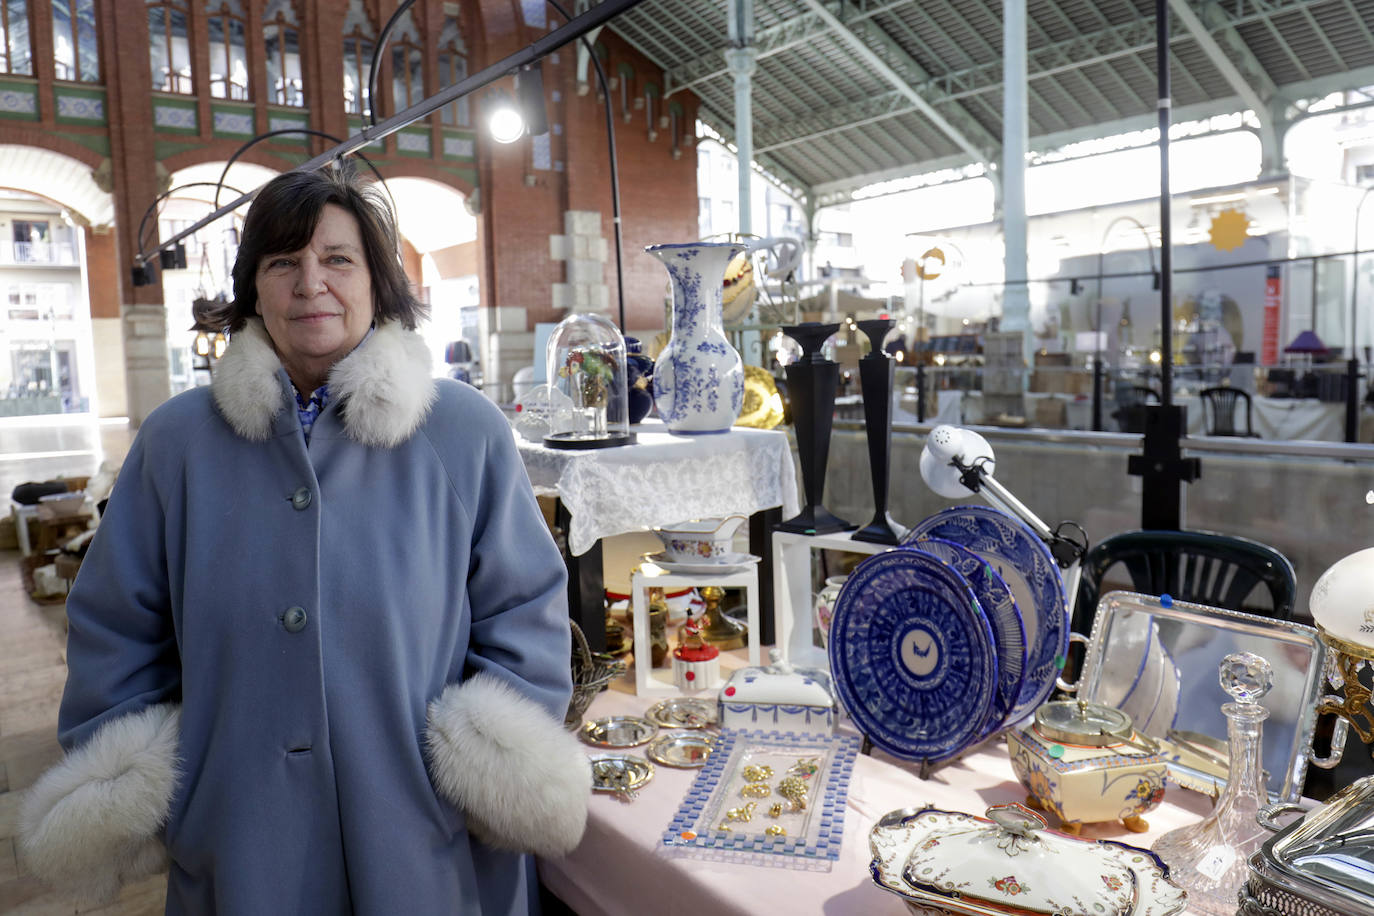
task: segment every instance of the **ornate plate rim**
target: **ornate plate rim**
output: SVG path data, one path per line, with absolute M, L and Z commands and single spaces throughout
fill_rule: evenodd
M 1014 624 L 1014 632 L 1008 636 L 1019 634 L 1020 655 L 1020 673 L 1003 709 L 994 708 L 994 713 L 985 730 L 984 737 L 992 734 L 1005 725 L 1009 716 L 1017 708 L 1029 671 L 1029 651 L 1026 644 L 1024 619 L 1009 586 L 984 558 L 960 544 L 947 539 L 931 536 L 924 536 L 901 546 L 908 549 L 922 550 L 921 543 L 935 542 L 969 554 L 984 564 L 984 572 L 991 577 L 992 581 L 1005 590 L 1011 603 L 1010 615 L 1003 617 L 994 615 L 983 601 L 976 582 L 969 580 L 981 607 L 993 628 L 994 646 L 998 654 L 998 683 L 1002 683 L 1004 670 L 1002 650 L 1003 645 L 999 635 L 999 624 L 1010 626 Z
M 707 764 L 717 742 L 713 736 L 705 734 L 699 729 L 681 731 L 677 730 L 660 734 L 651 740 L 645 749 L 646 756 L 655 763 L 678 769 L 697 769 Z M 698 762 L 676 762 L 663 755 L 663 746 L 670 744 L 681 744 L 691 741 L 704 748 L 708 753 Z
M 683 696 L 667 698 L 656 702 L 645 711 L 644 717 L 663 729 L 686 730 L 698 730 L 711 728 L 717 725 L 719 721 L 719 707 L 718 702 L 701 697 L 692 697 Z M 694 725 L 678 722 L 670 722 L 659 718 L 654 712 L 676 704 L 680 704 L 705 708 L 709 710 L 709 720 L 700 725 Z
M 929 530 L 941 522 L 960 516 L 992 521 L 1008 526 L 1025 539 L 1045 562 L 1054 575 L 1050 577 L 1063 611 L 1062 624 L 1057 640 L 1046 628 L 1049 616 L 1036 607 L 1037 634 L 1034 642 L 1027 636 L 1028 668 L 1020 703 L 1007 715 L 1007 724 L 1017 722 L 1046 700 L 1052 693 L 1068 648 L 1069 626 L 1067 610 L 1067 591 L 1062 574 L 1047 546 L 1020 520 L 991 507 L 974 504 L 965 504 L 948 507 L 927 517 L 911 528 L 902 542 L 903 547 L 924 534 L 955 540 L 943 535 L 935 535 Z M 1030 584 L 1030 575 L 1002 557 L 1007 564 L 1018 571 Z M 1036 671 L 1044 671 L 1039 685 L 1034 685 Z M 1023 625 L 1026 611 L 1022 610 Z
M 912 550 L 888 550 L 865 559 L 853 570 L 835 601 L 827 651 L 837 696 L 859 730 L 879 748 L 901 759 L 919 761 L 932 765 L 949 760 L 984 737 L 983 729 L 991 714 L 996 687 L 996 654 L 991 626 L 966 580 L 942 561 L 928 553 Z M 846 639 L 841 625 L 855 594 L 867 585 L 866 578 L 880 573 L 865 573 L 864 569 L 902 563 L 921 565 L 948 590 L 947 594 L 966 599 L 963 603 L 955 600 L 948 602 L 971 623 L 967 630 L 979 634 L 974 641 L 982 644 L 971 647 L 974 657 L 981 655 L 985 661 L 983 676 L 989 683 L 981 706 L 981 714 L 965 732 L 920 742 L 907 741 L 920 751 L 901 746 L 896 739 L 901 736 L 891 730 L 861 702 L 850 686 L 851 672 L 843 656 Z
M 590 746 L 614 750 L 641 746 L 654 738 L 659 730 L 657 724 L 646 718 L 640 716 L 624 715 L 602 717 L 585 721 L 578 730 L 578 736 L 582 741 Z M 643 739 L 629 744 L 613 744 L 593 739 L 591 735 L 597 725 L 617 721 L 640 723 L 648 727 L 648 733 Z

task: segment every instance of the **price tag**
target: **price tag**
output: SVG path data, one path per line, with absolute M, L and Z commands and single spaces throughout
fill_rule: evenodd
M 1231 866 L 1235 862 L 1236 855 L 1234 849 L 1227 847 L 1213 849 L 1198 862 L 1196 869 L 1199 873 L 1216 882 Z

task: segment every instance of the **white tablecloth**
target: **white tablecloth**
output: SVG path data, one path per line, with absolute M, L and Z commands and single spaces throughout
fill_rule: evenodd
M 912 767 L 891 758 L 858 756 L 850 784 L 839 859 L 823 870 L 794 868 L 780 858 L 775 868 L 683 857 L 663 846 L 662 836 L 698 771 L 656 766 L 653 779 L 630 804 L 599 793 L 591 801 L 587 831 L 579 847 L 563 859 L 540 861 L 540 875 L 546 886 L 583 916 L 757 916 L 764 913 L 791 916 L 910 916 L 903 900 L 874 886 L 869 876 L 869 832 L 878 819 L 890 811 L 929 803 L 943 809 L 982 814 L 988 805 L 1024 801 L 1026 794 L 1011 770 L 1004 744 L 995 745 L 935 772 L 928 781 L 919 780 Z M 1133 835 L 1118 823 L 1085 825 L 1084 837 L 1107 837 L 1144 848 L 1169 829 L 1199 820 L 1211 807 L 1210 799 L 1188 790 L 1169 788 L 1162 806 L 1145 816 L 1151 830 Z M 600 695 L 588 710 L 588 718 L 611 715 L 641 715 L 652 699 L 611 691 Z M 642 748 L 627 751 L 642 756 Z
M 1261 438 L 1284 440 L 1310 440 L 1339 442 L 1344 440 L 1345 402 L 1325 402 L 1310 398 L 1276 398 L 1252 396 L 1252 420 L 1254 432 Z M 1194 394 L 1175 397 L 1175 403 L 1187 406 L 1189 435 L 1197 436 L 1206 435 L 1206 418 L 1201 400 Z M 1243 432 L 1245 428 L 1244 405 L 1236 405 L 1235 427 Z
M 695 518 L 746 515 L 780 505 L 785 520 L 800 511 L 796 473 L 785 431 L 735 428 L 721 435 L 671 436 L 660 421 L 647 421 L 635 427 L 637 441 L 635 445 L 589 450 L 552 449 L 517 437 L 518 448 L 533 486 L 555 490 L 570 516 L 569 549 L 574 556 L 583 554 L 602 538 Z

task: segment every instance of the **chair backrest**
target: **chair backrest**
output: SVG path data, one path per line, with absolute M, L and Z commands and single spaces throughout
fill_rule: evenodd
M 1153 402 L 1157 404 L 1162 402 L 1161 396 L 1157 390 L 1150 386 L 1133 385 L 1132 389 L 1137 397 L 1139 403 L 1149 404 L 1153 398 Z
M 1253 436 L 1252 417 L 1252 403 L 1249 393 L 1241 389 L 1230 387 L 1209 387 L 1200 391 L 1208 435 L 1223 436 Z M 1245 428 L 1242 433 L 1236 425 L 1235 418 L 1237 402 L 1243 402 L 1245 411 Z
M 1237 610 L 1283 620 L 1292 620 L 1297 596 L 1296 576 L 1289 560 L 1279 550 L 1246 538 L 1203 531 L 1137 530 L 1114 535 L 1093 546 L 1082 558 L 1082 573 L 1074 612 L 1073 631 L 1088 635 L 1106 577 L 1117 565 L 1123 566 L 1132 590 L 1156 596 L 1166 594 L 1178 600 Z M 1269 608 L 1250 601 L 1251 592 L 1262 586 L 1269 596 Z M 1113 572 L 1111 580 L 1120 581 L 1120 574 Z

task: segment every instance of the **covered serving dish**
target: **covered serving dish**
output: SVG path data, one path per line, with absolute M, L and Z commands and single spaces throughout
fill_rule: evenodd
M 738 668 L 718 694 L 720 727 L 787 732 L 830 734 L 835 729 L 836 711 L 827 673 L 818 669 L 795 668 L 785 661 L 775 660 L 771 666 Z
M 1249 877 L 1240 894 L 1240 916 L 1374 916 L 1374 775 L 1360 779 L 1331 797 L 1328 802 L 1287 827 L 1265 843 L 1249 860 Z
M 1167 868 L 1150 851 L 1110 840 L 1087 841 L 1044 830 L 1047 822 L 1020 804 L 988 807 L 986 818 L 931 808 L 897 810 L 881 818 L 870 833 L 871 875 L 876 885 L 903 898 L 913 912 L 925 916 L 944 913 L 996 916 L 1003 914 L 1093 914 L 1097 916 L 1172 916 L 1184 911 L 1187 895 L 1169 881 Z
M 1120 820 L 1130 830 L 1141 833 L 1149 828 L 1141 816 L 1156 807 L 1163 798 L 1168 767 L 1167 759 L 1155 742 L 1137 731 L 1128 715 L 1115 708 L 1079 700 L 1046 703 L 1037 710 L 1032 725 L 1008 732 L 1008 749 L 1013 770 L 1028 793 L 1028 805 L 1056 813 L 1065 832 L 1077 834 L 1084 823 Z

